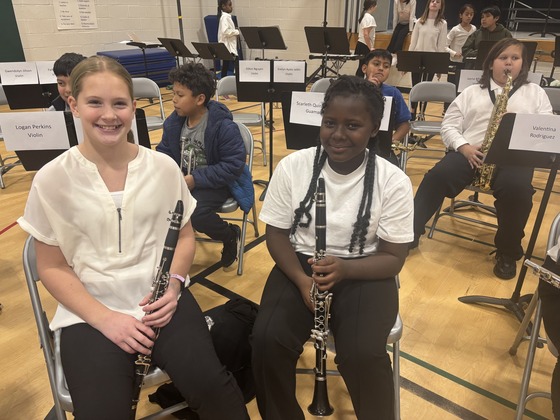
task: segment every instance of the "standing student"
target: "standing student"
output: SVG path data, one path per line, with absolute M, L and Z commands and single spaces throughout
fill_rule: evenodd
M 447 24 L 444 18 L 445 0 L 429 0 L 423 13 L 417 22 L 413 29 L 409 51 L 442 52 L 446 52 L 447 42 Z M 426 73 L 412 72 L 412 87 L 422 81 L 430 81 L 434 78 L 434 73 Z M 412 121 L 416 119 L 416 115 L 417 103 L 413 102 L 411 105 Z
M 184 288 L 194 256 L 195 243 L 190 217 L 196 205 L 175 163 L 164 155 L 128 142 L 127 138 L 134 116 L 135 106 L 130 75 L 120 64 L 110 58 L 95 56 L 81 62 L 72 72 L 72 96 L 68 99 L 72 112 L 82 122 L 84 141 L 44 166 L 35 176 L 23 216 L 18 221 L 21 227 L 34 237 L 38 272 L 43 284 L 60 304 L 50 325 L 52 330 L 62 329 L 60 348 L 63 368 L 77 419 L 124 419 L 130 416 L 137 354 L 151 355 L 152 362 L 167 372 L 190 406 L 203 419 L 248 418 L 242 395 L 233 377 L 226 372 L 216 355 L 206 323 L 200 309 L 189 290 Z M 150 291 L 169 227 L 169 211 L 174 210 L 178 199 L 183 201 L 185 210 L 173 261 L 169 286 L 164 295 L 154 303 L 149 303 Z M 152 327 L 161 328 L 157 341 Z
M 393 31 L 390 42 L 387 49 L 393 55 L 398 51 L 403 50 L 403 47 L 406 36 L 413 31 L 414 23 L 416 19 L 416 0 L 394 0 L 393 13 Z
M 498 41 L 505 38 L 512 38 L 512 35 L 502 24 L 498 23 L 501 13 L 500 9 L 496 6 L 490 6 L 483 9 L 481 13 L 481 27 L 470 35 L 465 42 L 462 48 L 462 54 L 466 62 L 465 64 L 466 68 L 474 68 L 474 59 L 477 57 L 479 45 L 481 41 Z
M 394 126 L 392 131 L 388 133 L 378 133 L 376 145 L 376 153 L 393 163 L 398 165 L 398 159 L 392 149 L 392 144 L 400 144 L 410 130 L 410 122 L 411 115 L 408 107 L 400 91 L 395 87 L 385 83 L 389 75 L 392 60 L 392 56 L 387 50 L 379 49 L 375 49 L 369 53 L 366 57 L 362 68 L 367 80 L 373 83 L 380 89 L 383 96 L 388 97 L 392 97 L 392 114 L 390 120 Z
M 304 415 L 296 399 L 295 367 L 314 324 L 313 304 L 310 299 L 310 291 L 315 281 L 321 291 L 328 290 L 333 293 L 330 328 L 336 341 L 336 362 L 348 389 L 358 419 L 394 419 L 394 392 L 391 366 L 385 343 L 398 314 L 398 292 L 394 277 L 399 273 L 407 254 L 407 245 L 412 239 L 412 188 L 409 178 L 399 169 L 367 148 L 370 139 L 376 135 L 382 117 L 384 102 L 378 88 L 366 80 L 351 76 L 340 76 L 327 90 L 321 113 L 320 146 L 295 152 L 281 160 L 272 177 L 259 218 L 266 223 L 266 240 L 268 249 L 276 264 L 268 277 L 252 336 L 253 359 L 259 412 L 265 420 L 303 420 Z M 318 177 L 324 178 L 326 193 L 326 258 L 313 262 L 315 246 L 314 196 Z
M 375 19 L 372 15 L 377 7 L 377 0 L 365 0 L 364 3 L 363 9 L 358 20 L 359 28 L 358 40 L 355 51 L 355 54 L 364 56 L 370 51 L 374 49 L 376 25 Z M 362 70 L 363 59 L 359 61 L 358 68 L 356 72 L 356 76 L 364 78 L 364 74 Z
M 74 53 L 66 53 L 54 62 L 53 71 L 56 77 L 57 85 L 59 96 L 52 101 L 51 105 L 48 109 L 48 111 L 70 111 L 68 100 L 71 94 L 71 90 L 70 75 L 73 69 L 77 64 L 86 59 L 86 57 L 80 54 Z
M 519 40 L 508 38 L 497 43 L 491 50 L 484 63 L 484 68 L 479 84 L 467 87 L 450 105 L 442 123 L 441 133 L 443 141 L 449 151 L 425 176 L 418 188 L 414 201 L 414 222 L 415 240 L 411 247 L 418 246 L 419 237 L 425 233 L 425 225 L 439 207 L 445 197 L 455 197 L 467 186 L 472 183 L 476 169 L 483 164 L 484 154 L 480 151 L 490 120 L 496 97 L 502 92 L 507 80 L 506 72 L 510 72 L 513 82 L 506 110 L 513 113 L 552 114 L 552 107 L 544 90 L 537 85 L 527 81 L 529 66 L 525 46 Z M 494 241 L 497 250 L 496 261 L 493 271 L 496 276 L 502 279 L 513 279 L 516 274 L 516 261 L 524 255 L 521 241 L 524 236 L 524 228 L 532 207 L 532 197 L 534 190 L 532 184 L 533 168 L 502 166 L 498 166 L 495 171 L 495 176 L 491 184 L 497 215 L 498 228 Z
M 450 65 L 455 68 L 453 72 L 448 73 L 447 81 L 456 84 L 458 81 L 456 77 L 457 73 L 462 69 L 463 65 L 462 47 L 469 36 L 476 31 L 476 26 L 472 25 L 471 22 L 474 15 L 474 7 L 470 4 L 466 4 L 461 7 L 459 14 L 460 23 L 452 28 L 447 35 L 448 46 L 446 50 L 450 53 Z M 449 105 L 447 102 L 444 106 L 444 111 L 446 111 Z
M 195 230 L 223 243 L 221 262 L 222 267 L 229 267 L 236 261 L 241 231 L 238 225 L 228 223 L 219 216 L 218 212 L 225 201 L 232 196 L 230 187 L 238 180 L 252 191 L 252 182 L 250 177 L 241 177 L 246 165 L 246 151 L 240 131 L 231 114 L 225 105 L 211 99 L 215 92 L 215 83 L 213 75 L 202 64 L 187 63 L 169 72 L 169 79 L 173 86 L 173 100 L 174 112 L 165 120 L 161 142 L 156 146 L 156 150 L 171 156 L 182 169 L 185 176 L 185 180 L 193 196 L 197 201 L 197 205 L 191 217 L 192 223 Z
M 238 52 L 237 47 L 237 39 L 239 35 L 239 31 L 236 27 L 231 16 L 232 10 L 233 12 L 232 0 L 218 0 L 218 11 L 217 15 L 218 19 L 218 42 L 225 44 L 228 51 L 237 59 Z M 227 76 L 231 61 L 224 60 L 222 63 L 221 73 L 221 77 Z

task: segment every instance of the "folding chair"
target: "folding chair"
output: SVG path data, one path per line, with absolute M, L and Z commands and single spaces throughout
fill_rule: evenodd
M 558 357 L 558 351 L 550 341 L 539 337 L 540 328 L 542 319 L 542 303 L 540 299 L 537 287 L 527 308 L 523 319 L 513 343 L 509 351 L 512 356 L 516 355 L 518 347 L 523 340 L 528 340 L 529 344 L 527 352 L 527 356 L 523 373 L 515 419 L 522 420 L 526 405 L 529 401 L 535 398 L 551 398 L 550 392 L 535 392 L 529 393 L 529 386 L 536 350 L 540 343 L 546 343 L 551 354 L 556 358 Z M 550 230 L 546 249 L 549 249 L 555 245 L 560 233 L 560 213 L 555 217 Z M 533 321 L 529 337 L 524 335 L 531 322 L 531 318 Z
M 3 189 L 5 188 L 5 184 L 3 180 L 3 175 L 17 165 L 21 164 L 16 156 L 10 156 L 3 158 L 0 154 L 0 188 Z M 0 85 L 0 105 L 8 105 L 8 102 L 1 84 Z M 0 126 L 0 139 L 3 139 L 2 131 Z M 16 162 L 10 163 L 5 162 L 9 160 L 14 160 L 15 158 Z
M 400 420 L 400 339 L 402 338 L 403 330 L 403 324 L 399 313 L 397 316 L 394 326 L 393 326 L 387 339 L 387 345 L 392 345 L 393 365 L 393 373 L 395 405 L 394 410 L 395 420 Z M 315 374 L 314 369 L 296 368 L 296 374 Z M 327 374 L 330 375 L 340 376 L 339 370 L 327 370 Z M 395 278 L 398 287 L 400 287 L 398 274 Z M 329 334 L 329 341 L 332 340 L 332 335 Z
M 41 300 L 37 285 L 39 278 L 36 263 L 36 257 L 33 237 L 29 236 L 25 242 L 23 250 L 23 266 L 39 336 L 40 345 L 42 349 L 46 364 L 49 381 L 54 402 L 54 406 L 47 415 L 46 419 L 66 420 L 66 412 L 73 412 L 73 407 L 71 397 L 66 382 L 62 366 L 60 350 L 60 330 L 51 332 L 46 314 L 42 306 Z M 143 386 L 149 387 L 159 385 L 169 381 L 168 375 L 156 366 L 145 377 Z M 165 418 L 170 414 L 187 407 L 187 403 L 183 402 L 143 418 L 143 420 Z
M 143 77 L 137 77 L 132 79 L 133 85 L 133 96 L 137 99 L 147 99 L 152 105 L 154 100 L 158 100 L 159 110 L 159 116 L 146 116 L 146 120 L 148 128 L 148 131 L 158 130 L 163 128 L 163 124 L 165 120 L 165 115 L 160 87 L 151 79 Z
M 424 143 L 431 138 L 440 134 L 441 128 L 441 115 L 437 121 L 426 121 L 427 116 L 425 112 L 427 108 L 419 105 L 420 112 L 417 117 L 417 121 L 411 121 L 409 136 L 406 136 L 403 142 L 403 148 L 405 149 L 401 154 L 403 172 L 405 169 L 407 160 L 414 156 L 409 156 L 409 149 L 410 135 L 424 136 L 424 139 L 418 141 L 418 145 L 423 148 L 416 148 L 416 151 L 428 151 L 445 152 L 441 149 L 425 148 Z M 413 102 L 430 102 L 451 103 L 456 97 L 456 87 L 453 83 L 447 82 L 438 82 L 424 81 L 413 86 L 409 94 L 409 105 Z M 440 159 L 439 157 L 429 156 L 422 156 L 431 159 Z
M 223 217 L 223 220 L 228 221 L 234 221 L 241 222 L 241 235 L 238 253 L 238 262 L 237 275 L 242 275 L 243 271 L 243 266 L 247 225 L 251 224 L 254 230 L 255 238 L 259 236 L 258 227 L 258 222 L 255 202 L 253 202 L 252 209 L 252 219 L 248 218 L 249 214 L 244 212 L 242 218 L 230 217 Z M 235 122 L 238 126 L 242 136 L 248 156 L 248 162 L 247 164 L 252 175 L 253 156 L 254 152 L 253 145 L 253 136 L 250 130 L 243 124 L 239 122 Z M 229 197 L 226 201 L 220 208 L 219 213 L 232 213 L 240 209 L 239 204 L 233 197 Z M 197 237 L 197 240 L 202 241 L 209 241 L 214 242 L 213 240 L 203 237 Z
M 334 78 L 321 78 L 314 82 L 310 89 L 311 92 L 320 92 L 325 93 L 330 85 L 334 80 L 337 80 Z
M 555 114 L 560 114 L 560 88 L 556 87 L 546 87 L 542 88 L 544 89 L 551 103 L 553 110 Z
M 263 165 L 267 166 L 266 150 L 265 127 L 266 116 L 264 103 L 260 103 L 260 113 L 255 113 L 233 112 L 233 118 L 235 122 L 241 123 L 247 126 L 260 126 L 261 130 L 261 140 L 256 141 L 262 145 L 256 148 L 261 150 L 263 155 Z M 236 76 L 226 76 L 218 81 L 216 92 L 216 99 L 218 102 L 220 96 L 237 96 Z

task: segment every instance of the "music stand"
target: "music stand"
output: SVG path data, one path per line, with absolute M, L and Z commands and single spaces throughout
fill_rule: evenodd
M 8 104 L 11 110 L 22 109 L 45 108 L 50 107 L 52 101 L 53 91 L 51 84 L 46 85 L 32 84 L 26 85 L 4 85 L 3 87 Z
M 474 64 L 474 69 L 479 70 L 483 70 L 483 65 L 485 60 L 489 53 L 492 48 L 498 41 L 483 40 L 479 43 L 477 51 L 477 55 Z M 537 47 L 538 42 L 530 41 L 521 41 L 525 46 L 527 54 L 527 59 L 528 63 L 532 63 Z
M 140 48 L 142 52 L 145 72 L 145 75 L 148 79 L 149 75 L 148 72 L 148 68 L 146 54 L 145 50 L 149 48 L 156 48 L 161 47 L 161 44 L 150 43 L 150 44 L 138 41 L 131 41 L 126 43 L 126 45 L 133 46 Z
M 273 102 L 281 102 L 284 92 L 305 91 L 306 85 L 305 75 L 307 67 L 305 61 L 304 72 L 304 80 L 299 83 L 274 82 L 274 60 L 268 60 L 270 63 L 270 75 L 269 82 L 240 82 L 239 61 L 236 61 L 236 72 L 237 96 L 239 101 L 254 102 L 269 102 L 269 119 L 270 123 L 269 136 L 269 180 L 272 178 L 273 168 L 273 131 L 272 127 L 273 115 Z M 254 180 L 255 184 L 264 186 L 265 188 L 259 199 L 263 202 L 266 192 L 269 181 L 260 180 Z
M 179 57 L 183 57 L 183 64 L 185 58 L 189 58 L 196 59 L 198 55 L 193 54 L 187 47 L 180 39 L 166 38 L 158 38 L 162 45 L 170 54 L 176 58 L 177 66 L 179 68 Z
M 329 67 L 327 64 L 329 54 L 336 55 L 350 55 L 349 44 L 345 27 L 325 27 L 304 27 L 308 46 L 310 53 L 323 54 L 321 64 L 309 77 L 307 83 L 314 79 L 320 72 L 322 78 L 327 77 L 327 70 L 338 76 L 338 72 Z
M 278 26 L 272 26 L 268 27 L 239 27 L 248 48 L 253 49 L 262 49 L 262 59 L 264 59 L 264 49 L 286 50 L 287 48 L 284 42 L 282 35 Z
M 449 54 L 444 52 L 405 51 L 397 51 L 397 68 L 399 71 L 406 72 L 423 73 L 423 79 L 428 73 L 447 74 L 449 71 Z
M 550 14 L 552 6 L 552 0 L 549 0 L 548 9 L 545 16 L 545 20 L 542 31 L 538 32 L 530 33 L 529 36 L 538 35 L 539 33 L 542 38 L 544 38 L 548 34 L 555 36 L 556 36 L 556 34 L 552 32 L 547 32 L 547 28 L 550 17 Z M 538 12 L 542 14 L 540 11 Z
M 503 117 L 486 158 L 484 162 L 505 166 L 512 166 L 542 168 L 550 169 L 549 176 L 543 194 L 532 232 L 525 254 L 525 258 L 531 258 L 549 199 L 560 163 L 560 156 L 556 154 L 508 149 L 516 114 L 508 113 Z M 510 298 L 498 298 L 483 296 L 468 296 L 460 297 L 459 301 L 466 303 L 476 303 L 501 306 L 513 313 L 521 323 L 525 314 L 520 304 L 530 301 L 531 295 L 520 296 L 527 269 L 526 265 L 522 265 L 514 292 Z
M 230 53 L 226 47 L 224 43 L 204 43 L 192 42 L 192 44 L 199 54 L 200 58 L 204 59 L 228 61 L 234 61 L 235 59 L 234 55 Z

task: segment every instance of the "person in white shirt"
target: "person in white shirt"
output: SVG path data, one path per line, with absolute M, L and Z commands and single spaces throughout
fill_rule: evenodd
M 364 3 L 363 9 L 358 20 L 359 26 L 358 41 L 355 50 L 356 55 L 364 56 L 374 49 L 376 27 L 376 23 L 375 19 L 372 15 L 377 7 L 377 0 L 365 0 Z M 364 74 L 362 70 L 363 59 L 360 59 L 355 75 L 363 78 Z
M 233 12 L 232 0 L 218 0 L 218 11 L 217 15 L 218 19 L 218 42 L 223 43 L 231 54 L 236 58 L 238 54 L 237 39 L 239 35 L 239 31 L 236 27 L 231 16 L 232 10 Z M 221 76 L 223 77 L 227 76 L 231 61 L 224 60 L 222 63 Z
M 80 62 L 72 71 L 71 95 L 68 100 L 73 115 L 81 120 L 84 138 L 81 144 L 70 149 L 38 171 L 33 181 L 23 217 L 18 219 L 19 226 L 35 238 L 37 268 L 42 283 L 60 304 L 49 328 L 61 330 L 61 359 L 76 419 L 122 419 L 130 417 L 137 355 L 151 355 L 152 362 L 166 371 L 191 407 L 204 419 L 226 418 L 249 419 L 242 395 L 233 377 L 225 371 L 215 352 L 208 329 L 200 308 L 189 290 L 184 288 L 194 256 L 195 242 L 190 217 L 196 205 L 177 165 L 167 156 L 127 141 L 135 111 L 131 76 L 119 63 L 107 57 L 94 56 Z M 184 213 L 171 265 L 167 290 L 159 299 L 151 303 L 151 287 L 170 226 L 168 214 L 176 208 L 178 200 L 183 201 Z M 159 328 L 158 339 L 153 328 Z
M 418 188 L 415 198 L 414 223 L 415 239 L 410 248 L 418 246 L 419 237 L 425 233 L 425 225 L 442 203 L 445 197 L 455 197 L 472 182 L 476 169 L 483 164 L 484 155 L 480 150 L 491 116 L 496 96 L 502 92 L 507 80 L 506 71 L 512 75 L 513 83 L 507 106 L 507 112 L 519 113 L 552 114 L 552 105 L 543 89 L 527 80 L 529 68 L 525 46 L 519 40 L 508 38 L 497 43 L 490 52 L 484 63 L 482 76 L 478 85 L 469 86 L 451 103 L 442 123 L 441 135 L 445 145 L 450 152 L 427 173 Z M 533 188 L 531 184 L 533 173 L 533 168 L 498 166 L 491 186 L 495 200 L 495 206 L 497 213 L 498 229 L 494 239 L 497 250 L 494 274 L 501 279 L 510 279 L 516 276 L 516 261 L 523 256 L 521 241 L 524 236 L 524 228 L 532 207 Z
M 259 218 L 266 223 L 267 246 L 275 264 L 266 283 L 252 337 L 252 365 L 255 378 L 259 412 L 264 420 L 301 420 L 305 418 L 296 398 L 296 363 L 314 325 L 314 307 L 310 295 L 314 282 L 320 291 L 332 291 L 330 328 L 336 340 L 336 362 L 350 394 L 357 419 L 394 419 L 394 396 L 391 366 L 385 343 L 398 313 L 398 294 L 395 279 L 405 261 L 408 245 L 412 239 L 412 189 L 410 179 L 398 168 L 366 148 L 379 129 L 384 106 L 380 91 L 372 82 L 353 76 L 340 76 L 327 90 L 321 112 L 320 145 L 295 152 L 281 160 L 272 177 Z M 326 203 L 326 246 L 324 258 L 315 260 L 315 195 L 318 178 L 324 178 Z
M 412 33 L 416 17 L 416 0 L 394 0 L 393 13 L 393 31 L 390 42 L 387 49 L 390 53 L 394 54 L 399 51 L 403 50 L 403 46 L 407 33 Z M 393 66 L 396 63 L 392 63 Z
M 442 52 L 446 52 L 447 42 L 447 23 L 444 18 L 445 0 L 430 0 L 427 4 L 424 12 L 415 25 L 412 33 L 409 51 Z M 411 72 L 412 87 L 422 81 L 429 81 L 433 79 L 435 73 L 429 73 Z M 416 113 L 417 103 L 412 102 L 411 107 L 412 121 L 416 119 Z

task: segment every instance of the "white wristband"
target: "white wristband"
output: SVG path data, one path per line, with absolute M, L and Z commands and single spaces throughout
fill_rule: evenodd
M 188 287 L 188 286 L 190 283 L 190 278 L 188 274 L 186 277 L 186 278 L 178 274 L 177 274 L 173 273 L 175 274 L 170 274 L 170 278 L 174 278 L 178 280 L 182 283 L 182 288 Z

